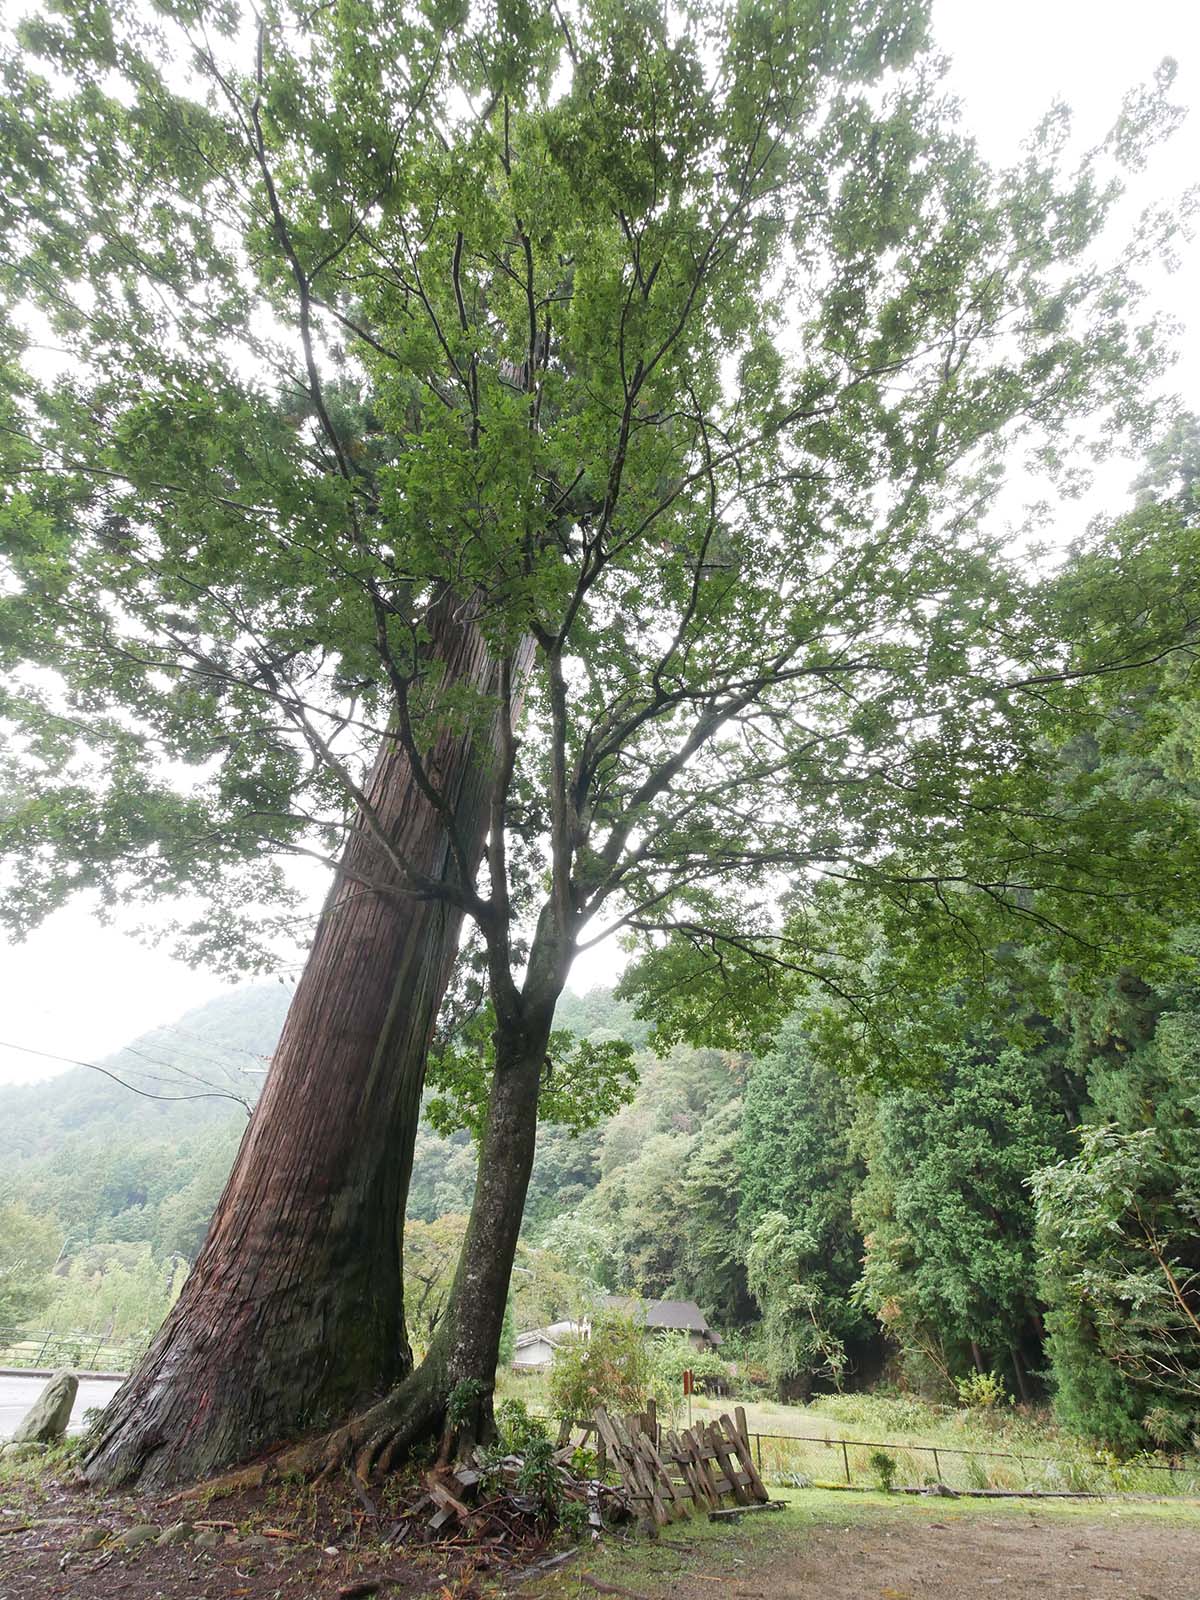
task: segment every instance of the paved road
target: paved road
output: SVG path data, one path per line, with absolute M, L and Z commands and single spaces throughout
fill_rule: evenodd
M 9 1438 L 49 1379 L 43 1376 L 12 1376 L 0 1375 L 0 1439 Z M 83 1425 L 83 1413 L 90 1408 L 97 1408 L 105 1406 L 120 1385 L 119 1380 L 99 1379 L 83 1379 L 80 1383 L 71 1419 L 70 1431 L 79 1431 Z

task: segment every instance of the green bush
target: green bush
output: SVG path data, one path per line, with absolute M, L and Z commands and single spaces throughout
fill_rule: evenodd
M 495 1420 L 499 1445 L 503 1454 L 523 1455 L 532 1446 L 536 1446 L 548 1439 L 548 1432 L 544 1420 L 530 1415 L 524 1400 L 510 1398 L 501 1402 L 495 1409 Z
M 882 1492 L 889 1493 L 893 1491 L 898 1465 L 896 1458 L 884 1450 L 874 1449 L 868 1459 L 870 1468 Z
M 966 1409 L 992 1410 L 1000 1406 L 1011 1403 L 1011 1398 L 1007 1393 L 999 1376 L 996 1372 L 974 1372 L 967 1377 L 954 1380 L 960 1404 Z
M 654 1342 L 652 1358 L 654 1387 L 656 1397 L 663 1386 L 672 1394 L 682 1394 L 683 1373 L 689 1369 L 693 1372 L 698 1389 L 707 1378 L 727 1383 L 731 1380 L 729 1366 L 712 1348 L 697 1351 L 684 1333 L 663 1334 Z
M 507 1399 L 495 1408 L 496 1441 L 478 1453 L 486 1493 L 493 1493 L 505 1483 L 503 1464 L 507 1458 L 520 1457 L 520 1464 L 511 1487 L 536 1502 L 536 1517 L 547 1529 L 557 1523 L 570 1523 L 576 1519 L 576 1506 L 563 1494 L 563 1476 L 553 1457 L 555 1448 L 543 1419 L 530 1416 L 523 1400 Z
M 552 1460 L 553 1444 L 549 1438 L 530 1436 L 523 1451 L 522 1464 L 516 1477 L 514 1486 L 518 1493 L 532 1497 L 538 1504 L 538 1519 L 548 1526 L 560 1521 L 567 1503 L 563 1492 L 563 1479 L 558 1467 Z
M 594 1317 L 588 1337 L 576 1337 L 556 1350 L 548 1381 L 548 1394 L 551 1411 L 556 1417 L 572 1421 L 587 1418 L 599 1404 L 620 1413 L 643 1409 L 654 1388 L 654 1352 L 640 1325 L 613 1312 L 604 1312 Z

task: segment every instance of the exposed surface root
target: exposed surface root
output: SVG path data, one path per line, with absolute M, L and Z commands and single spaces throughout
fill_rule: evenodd
M 414 1382 L 411 1378 L 376 1404 L 325 1435 L 287 1449 L 266 1465 L 277 1474 L 296 1473 L 322 1482 L 349 1467 L 362 1483 L 387 1475 L 418 1446 L 437 1438 L 445 1418 L 445 1401 L 435 1384 Z
M 287 1478 L 300 1478 L 321 1486 L 349 1469 L 361 1484 L 390 1474 L 419 1447 L 437 1441 L 446 1423 L 445 1372 L 425 1366 L 414 1373 L 377 1402 L 327 1432 L 296 1441 L 241 1466 L 190 1485 L 172 1497 L 179 1501 L 221 1497 L 259 1488 Z M 470 1430 L 470 1442 L 474 1442 L 476 1431 Z
M 389 1472 L 407 1452 L 424 1439 L 436 1437 L 442 1408 L 425 1407 L 416 1415 L 413 1407 L 400 1404 L 403 1388 L 328 1433 L 297 1442 L 250 1463 L 188 1486 L 171 1497 L 174 1502 L 226 1497 L 290 1478 L 302 1478 L 320 1486 L 350 1468 L 362 1483 Z
M 240 1493 L 259 1489 L 272 1480 L 285 1474 L 277 1469 L 278 1458 L 274 1457 L 230 1471 L 217 1477 L 202 1480 L 166 1498 L 162 1503 L 169 1504 L 200 1499 L 219 1499 Z

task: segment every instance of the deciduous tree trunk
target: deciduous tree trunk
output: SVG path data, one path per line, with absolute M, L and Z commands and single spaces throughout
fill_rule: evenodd
M 141 1364 L 109 1406 L 86 1454 L 85 1472 L 92 1482 L 153 1487 L 205 1475 L 315 1427 L 328 1426 L 393 1385 L 412 1369 L 403 1318 L 402 1230 L 427 1049 L 458 949 L 462 914 L 443 901 L 370 891 L 354 875 L 396 882 L 377 841 L 360 819 L 348 842 L 264 1088 L 198 1260 L 179 1299 Z M 402 752 L 391 742 L 380 752 L 367 789 L 378 815 L 407 861 L 433 879 L 453 873 L 445 826 L 418 790 Z M 440 739 L 429 766 L 455 809 L 460 835 L 477 857 L 483 846 L 493 751 L 487 740 L 448 734 Z M 444 661 L 446 684 L 493 688 L 494 664 L 476 628 L 446 605 L 435 614 L 432 652 Z

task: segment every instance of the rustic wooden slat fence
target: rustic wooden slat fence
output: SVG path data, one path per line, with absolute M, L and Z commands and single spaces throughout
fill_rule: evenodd
M 660 1427 L 653 1401 L 645 1411 L 622 1418 L 598 1407 L 592 1418 L 579 1423 L 561 1424 L 558 1447 L 565 1450 L 577 1431 L 582 1445 L 595 1440 L 601 1477 L 612 1472 L 621 1478 L 628 1500 L 639 1506 L 644 1517 L 660 1526 L 699 1510 L 712 1515 L 723 1514 L 722 1499 L 729 1496 L 739 1508 L 747 1509 L 768 1504 L 770 1499 L 755 1464 L 744 1410 L 739 1406 L 734 1415 L 678 1431 Z

